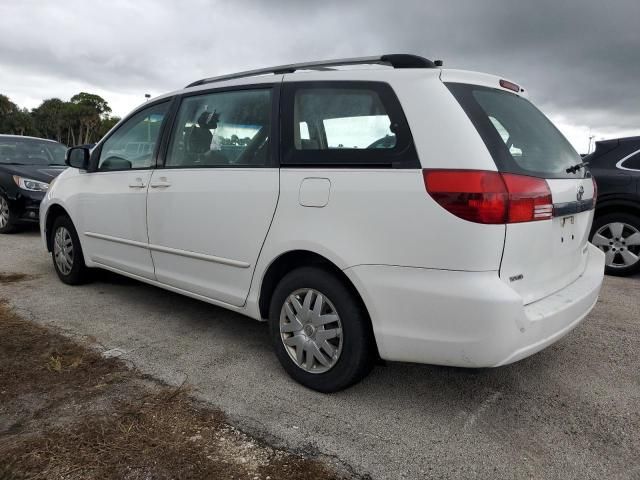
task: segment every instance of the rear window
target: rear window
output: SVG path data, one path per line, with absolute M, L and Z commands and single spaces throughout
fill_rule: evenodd
M 448 87 L 477 129 L 500 171 L 546 178 L 583 178 L 586 172 L 583 168 L 574 173 L 567 173 L 566 169 L 582 161 L 580 156 L 566 139 L 543 113 L 539 111 L 531 102 L 517 95 L 499 90 L 475 85 L 448 83 Z

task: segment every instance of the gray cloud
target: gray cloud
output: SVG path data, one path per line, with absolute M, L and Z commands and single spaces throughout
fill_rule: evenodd
M 545 111 L 575 125 L 587 125 L 606 132 L 640 130 L 640 96 L 635 91 L 640 72 L 640 3 L 636 0 L 585 0 L 516 2 L 512 0 L 388 1 L 336 1 L 310 2 L 297 0 L 212 2 L 201 0 L 182 2 L 140 0 L 134 3 L 122 0 L 96 3 L 78 0 L 65 3 L 25 0 L 0 6 L 0 18 L 4 18 L 0 36 L 0 92 L 13 96 L 34 98 L 27 89 L 38 84 L 37 92 L 44 92 L 48 84 L 52 95 L 80 86 L 138 99 L 144 91 L 160 92 L 176 89 L 197 78 L 248 68 L 313 59 L 395 52 L 412 52 L 432 58 L 443 58 L 446 66 L 500 74 L 525 85 L 533 98 Z

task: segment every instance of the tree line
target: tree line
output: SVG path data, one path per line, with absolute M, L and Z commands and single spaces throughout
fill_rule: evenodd
M 55 140 L 68 146 L 83 144 L 95 143 L 121 119 L 111 116 L 111 109 L 106 101 L 98 95 L 84 92 L 80 92 L 66 101 L 56 98 L 44 100 L 39 107 L 30 110 L 21 108 L 10 100 L 7 96 L 0 94 L 0 134 L 28 135 Z

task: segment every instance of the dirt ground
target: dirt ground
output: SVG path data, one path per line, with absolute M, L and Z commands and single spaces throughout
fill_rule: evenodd
M 106 358 L 93 349 L 21 318 L 0 299 L 0 480 L 35 479 L 178 479 L 197 478 L 220 479 L 337 479 L 347 477 L 346 473 L 333 471 L 321 461 L 271 447 L 265 442 L 242 433 L 227 421 L 223 413 L 198 403 L 190 397 L 188 386 L 169 387 L 141 374 L 117 358 Z M 0 282 L 16 282 L 25 277 L 0 275 Z

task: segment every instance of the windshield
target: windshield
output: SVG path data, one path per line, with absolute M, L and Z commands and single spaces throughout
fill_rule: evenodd
M 478 131 L 500 171 L 546 178 L 583 178 L 586 170 L 582 169 L 574 173 L 567 173 L 566 169 L 582 162 L 581 157 L 547 117 L 526 99 L 508 92 L 482 86 L 450 83 L 448 87 L 461 105 Z
M 49 166 L 50 165 L 65 165 L 66 146 L 55 142 L 24 138 L 4 138 L 0 137 L 0 164 L 35 165 Z

